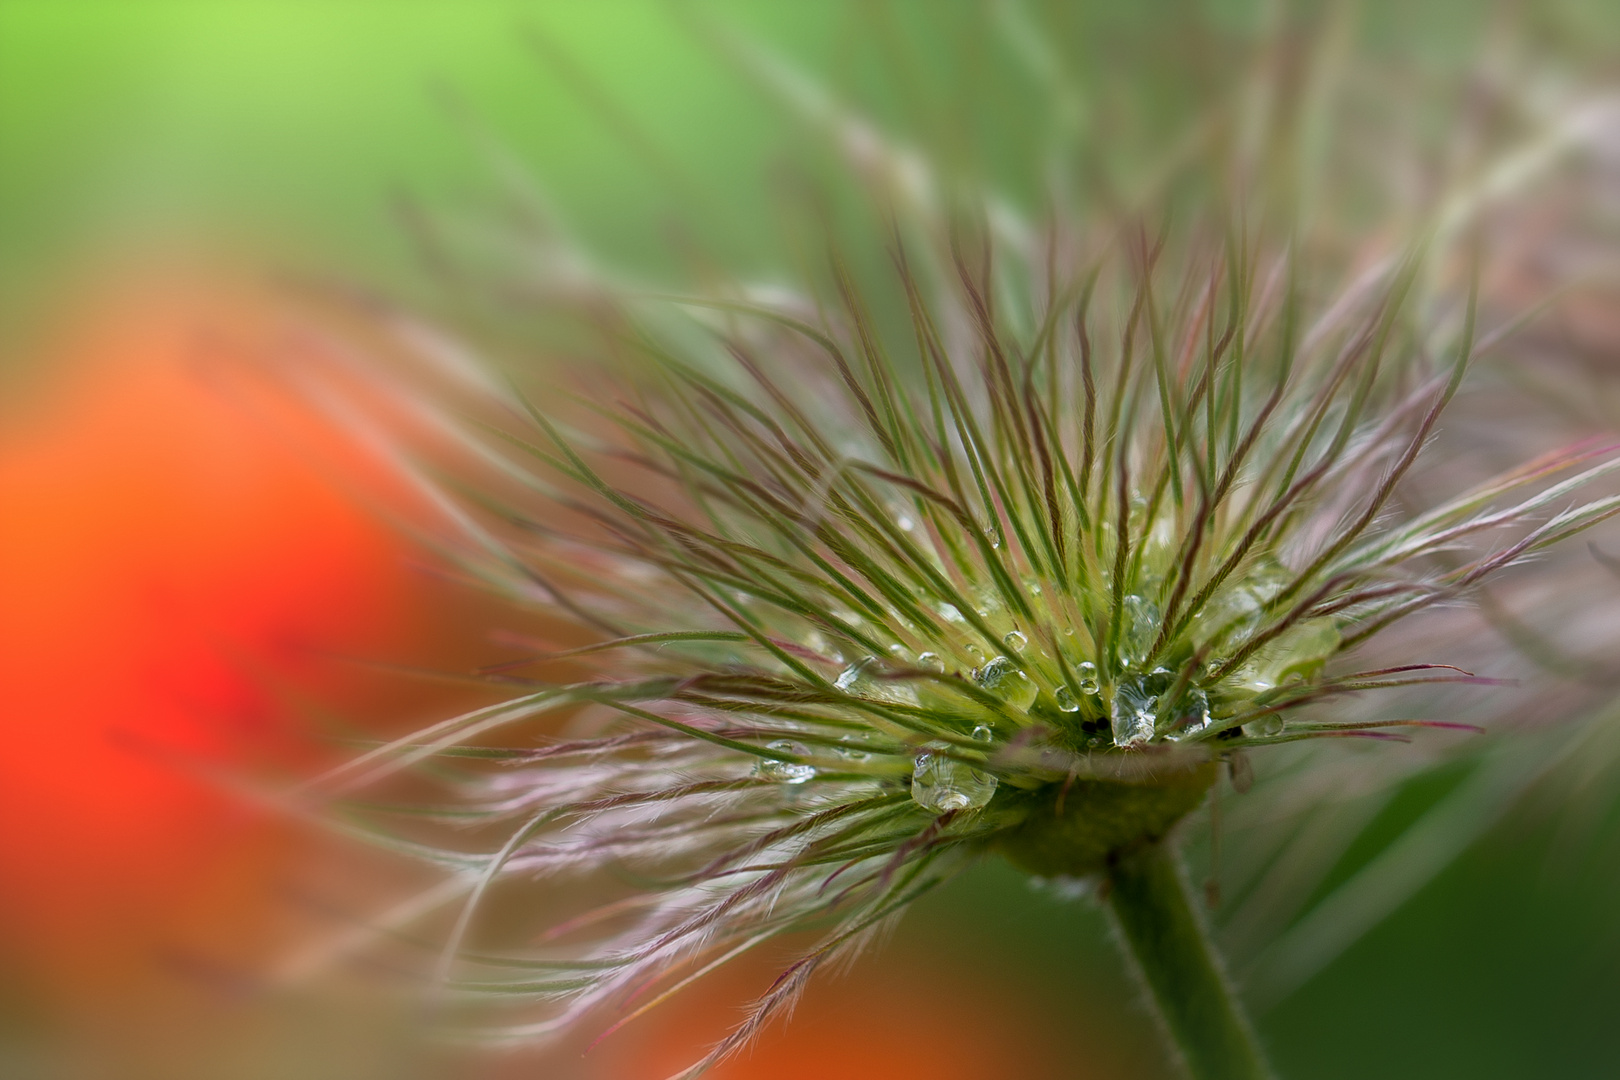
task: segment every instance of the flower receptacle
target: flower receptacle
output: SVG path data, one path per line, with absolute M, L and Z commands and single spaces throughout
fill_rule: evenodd
M 1026 820 L 997 839 L 996 849 L 1018 868 L 1041 877 L 1084 877 L 1103 872 L 1121 857 L 1164 838 L 1180 820 L 1200 805 L 1218 776 L 1218 762 L 1206 761 L 1152 777 L 1132 780 L 1076 779 L 1069 783 L 1054 783 L 1026 796 L 1033 802 Z

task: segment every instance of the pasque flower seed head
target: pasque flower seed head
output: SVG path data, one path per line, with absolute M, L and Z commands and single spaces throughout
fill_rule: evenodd
M 510 831 L 493 855 L 436 854 L 478 890 L 496 878 L 547 880 L 624 866 L 648 884 L 579 923 L 605 932 L 575 949 L 513 958 L 510 979 L 461 987 L 531 1001 L 547 1015 L 508 1034 L 539 1039 L 650 982 L 668 990 L 771 940 L 819 926 L 823 934 L 708 1060 L 719 1060 L 791 1001 L 815 969 L 856 948 L 972 858 L 997 851 L 1036 875 L 1089 876 L 1162 837 L 1202 800 L 1225 755 L 1300 739 L 1391 736 L 1390 722 L 1295 717 L 1304 705 L 1350 691 L 1469 676 L 1422 665 L 1340 673 L 1328 663 L 1412 613 L 1620 509 L 1614 498 L 1562 509 L 1572 491 L 1618 467 L 1582 444 L 1414 513 L 1390 502 L 1465 377 L 1477 332 L 1471 296 L 1441 361 L 1424 359 L 1402 301 L 1422 254 L 1414 251 L 1347 304 L 1305 306 L 1294 262 L 1223 250 L 1170 272 L 1153 246 L 1092 253 L 1053 279 L 1048 300 L 1015 313 L 997 309 L 999 250 L 956 235 L 925 252 L 897 240 L 889 252 L 914 337 L 911 356 L 883 337 L 849 277 L 835 267 L 842 304 L 819 315 L 717 295 L 671 301 L 703 331 L 678 343 L 651 335 L 627 297 L 612 331 L 657 367 L 582 435 L 515 390 L 510 421 L 490 431 L 505 467 L 530 474 L 534 502 L 498 510 L 528 536 L 490 565 L 599 640 L 543 658 L 590 666 L 587 678 L 545 684 L 360 758 L 332 779 L 374 779 L 498 726 L 588 706 L 602 732 L 529 750 L 479 752 L 501 764 L 458 781 L 463 813 Z M 1442 573 L 1423 556 L 1507 531 L 1512 538 Z
M 585 324 L 596 364 L 583 395 L 504 382 L 470 436 L 495 477 L 459 518 L 476 545 L 466 564 L 487 581 L 571 624 L 590 643 L 529 659 L 569 678 L 529 679 L 504 666 L 517 695 L 358 757 L 327 780 L 354 788 L 436 756 L 453 763 L 454 817 L 502 833 L 492 850 L 476 853 L 384 840 L 450 868 L 469 895 L 442 973 L 454 994 L 531 1005 L 537 1016 L 502 1031 L 509 1039 L 547 1039 L 611 1004 L 633 1016 L 730 960 L 780 939 L 819 935 L 690 1076 L 732 1053 L 794 1000 L 814 971 L 860 949 L 914 901 L 976 858 L 997 854 L 1039 876 L 1110 877 L 1133 945 L 1175 874 L 1122 872 L 1203 801 L 1223 761 L 1242 751 L 1319 738 L 1399 738 L 1404 724 L 1306 707 L 1355 691 L 1474 677 L 1426 662 L 1356 671 L 1356 646 L 1620 510 L 1620 498 L 1575 502 L 1576 491 L 1620 468 L 1607 447 L 1582 442 L 1435 503 L 1396 498 L 1466 380 L 1483 338 L 1473 259 L 1427 234 L 1344 282 L 1261 229 L 1210 213 L 1150 231 L 1151 218 L 1015 223 L 995 200 L 942 196 L 918 163 L 866 140 L 854 166 L 876 193 L 860 251 L 827 238 L 820 269 L 769 293 L 732 284 L 663 297 L 576 274 L 557 287 Z M 492 882 L 556 882 L 625 871 L 636 884 L 561 923 L 552 945 L 499 957 L 453 955 Z M 571 716 L 577 733 L 532 749 L 464 748 L 476 736 L 548 715 Z M 1157 972 L 1137 953 L 1190 1063 L 1203 1070 L 1198 1042 L 1242 1036 L 1188 1034 L 1160 977 L 1219 995 L 1219 975 Z M 1456 286 L 1423 306 L 1411 302 L 1416 280 L 1432 271 Z

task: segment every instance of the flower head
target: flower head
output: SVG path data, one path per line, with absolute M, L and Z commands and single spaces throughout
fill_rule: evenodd
M 612 1003 L 633 1015 L 737 956 L 786 936 L 819 935 L 694 1073 L 732 1052 L 794 999 L 814 970 L 859 949 L 915 900 L 976 857 L 998 852 L 1034 874 L 1085 877 L 1162 838 L 1204 798 L 1222 762 L 1247 749 L 1320 738 L 1398 738 L 1407 724 L 1319 708 L 1349 692 L 1475 677 L 1425 662 L 1357 671 L 1359 643 L 1620 510 L 1620 497 L 1572 505 L 1576 490 L 1620 468 L 1607 447 L 1581 442 L 1433 504 L 1402 496 L 1406 481 L 1486 346 L 1469 260 L 1431 236 L 1344 277 L 1219 216 L 1152 235 L 1131 223 L 1028 225 L 990 201 L 944 211 L 916 167 L 864 144 L 858 165 L 880 188 L 869 251 L 828 247 L 823 267 L 786 291 L 731 286 L 667 297 L 572 277 L 560 286 L 585 319 L 596 367 L 583 394 L 502 386 L 476 442 L 494 477 L 474 498 L 485 518 L 463 517 L 481 576 L 575 627 L 560 639 L 587 641 L 500 667 L 517 696 L 365 755 L 340 771 L 347 782 L 371 781 L 437 754 L 454 764 L 455 816 L 503 834 L 490 852 L 417 851 L 454 869 L 470 894 L 453 946 L 491 882 L 628 872 L 636 884 L 559 924 L 543 950 L 463 961 L 497 976 L 456 978 L 452 988 L 534 1006 L 539 1015 L 508 1034 L 541 1039 Z M 537 747 L 464 748 L 475 735 L 550 715 L 569 716 L 575 733 Z M 1415 282 L 1430 271 L 1452 286 L 1416 305 Z
M 512 1034 L 540 1037 L 627 993 L 649 1002 L 748 949 L 802 930 L 822 932 L 713 1058 L 739 1045 L 829 961 L 854 949 L 973 856 L 997 850 L 1035 873 L 1084 876 L 1165 833 L 1203 798 L 1220 759 L 1247 748 L 1321 737 L 1391 737 L 1390 723 L 1300 712 L 1332 694 L 1469 675 L 1419 664 L 1361 672 L 1336 658 L 1399 620 L 1620 509 L 1616 498 L 1559 510 L 1573 489 L 1617 468 L 1592 445 L 1575 446 L 1425 509 L 1398 508 L 1392 497 L 1462 382 L 1477 341 L 1472 297 L 1425 325 L 1402 306 L 1420 256 L 1393 261 L 1330 304 L 1307 304 L 1297 265 L 1225 248 L 1178 254 L 1174 273 L 1156 245 L 1080 253 L 1020 306 L 1007 282 L 1034 276 L 1018 253 L 956 235 L 927 250 L 896 240 L 889 252 L 911 342 L 889 339 L 849 274 L 834 263 L 838 308 L 700 295 L 658 305 L 686 319 L 657 329 L 643 302 L 626 297 L 603 328 L 650 363 L 652 374 L 580 402 L 574 428 L 514 389 L 507 422 L 490 427 L 503 469 L 527 486 L 523 502 L 485 500 L 517 532 L 484 567 L 596 640 L 528 661 L 569 661 L 590 671 L 569 681 L 519 679 L 519 695 L 368 755 L 346 770 L 374 777 L 498 727 L 566 710 L 592 733 L 532 749 L 462 751 L 500 764 L 457 780 L 462 812 L 509 831 L 494 855 L 440 855 L 478 889 L 496 877 L 551 879 L 624 867 L 645 885 L 566 925 L 583 944 L 511 960 L 512 978 L 465 986 L 536 1003 L 547 1015 Z M 1510 539 L 1440 571 L 1428 556 L 1507 531 Z M 1437 322 L 1446 349 L 1428 360 Z

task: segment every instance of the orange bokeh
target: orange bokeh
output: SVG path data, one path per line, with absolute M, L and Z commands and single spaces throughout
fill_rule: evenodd
M 125 289 L 76 310 L 72 330 L 40 359 L 36 392 L 7 413 L 0 448 L 0 679 L 5 687 L 0 765 L 0 949 L 28 967 L 40 990 L 75 1002 L 152 977 L 154 960 L 177 949 L 241 948 L 258 933 L 271 901 L 260 877 L 286 853 L 290 833 L 201 774 L 298 767 L 319 750 L 303 715 L 272 688 L 289 682 L 319 698 L 341 698 L 353 675 L 314 658 L 315 649 L 383 653 L 405 646 L 422 602 L 400 540 L 339 490 L 329 477 L 365 467 L 354 448 L 266 374 L 290 307 L 265 291 L 209 285 L 191 279 Z
M 1122 1075 L 1109 1046 L 1098 1047 L 1082 1061 L 1060 1061 L 1046 1011 L 1031 1007 L 1024 989 L 1008 982 L 1004 971 L 985 976 L 955 963 L 930 962 L 910 950 L 880 958 L 866 957 L 851 974 L 825 976 L 814 982 L 789 1023 L 774 1022 L 758 1042 L 712 1072 L 713 1080 L 860 1080 L 925 1077 L 931 1080 L 1000 1080 L 1004 1078 L 1065 1076 L 1102 1078 Z M 627 1027 L 622 1046 L 607 1040 L 588 1057 L 598 1056 L 596 1077 L 662 1080 L 700 1056 L 739 1014 L 735 1006 L 746 999 L 742 979 L 735 972 L 649 1015 L 640 1031 Z

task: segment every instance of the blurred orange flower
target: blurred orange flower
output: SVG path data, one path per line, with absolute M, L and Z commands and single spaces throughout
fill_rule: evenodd
M 177 947 L 240 949 L 264 929 L 270 896 L 264 877 L 282 858 L 290 834 L 188 772 L 182 758 L 233 768 L 305 762 L 317 747 L 299 719 L 267 687 L 289 677 L 324 701 L 343 696 L 341 668 L 311 661 L 309 646 L 349 651 L 397 649 L 414 624 L 401 541 L 329 483 L 323 469 L 356 465 L 356 452 L 302 404 L 257 375 L 253 361 L 271 349 L 284 308 L 263 292 L 187 281 L 137 287 L 82 307 L 66 340 L 45 356 L 38 391 L 6 415 L 0 446 L 0 678 L 4 686 L 4 753 L 0 755 L 0 857 L 8 886 L 0 892 L 0 949 L 28 965 L 39 985 L 78 1001 L 151 978 L 153 958 Z

